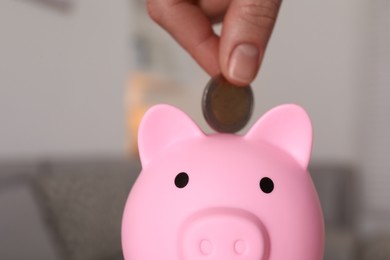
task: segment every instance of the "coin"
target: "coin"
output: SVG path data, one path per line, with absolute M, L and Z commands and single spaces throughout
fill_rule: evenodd
M 246 125 L 250 118 L 252 113 L 254 100 L 252 90 L 250 86 L 240 87 L 234 85 L 229 82 L 221 75 L 219 75 L 211 79 L 206 86 L 203 94 L 202 105 L 203 114 L 208 124 L 215 130 L 222 133 L 234 133 L 239 131 Z

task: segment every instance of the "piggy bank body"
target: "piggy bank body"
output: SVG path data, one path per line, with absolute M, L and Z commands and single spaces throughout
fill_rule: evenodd
M 307 169 L 311 151 L 312 131 L 310 120 L 302 108 L 295 105 L 284 105 L 273 109 L 260 119 L 249 131 L 246 135 L 221 134 L 205 135 L 186 115 L 176 108 L 165 105 L 158 105 L 149 110 L 142 121 L 139 130 L 139 149 L 142 166 L 142 171 L 133 187 L 126 203 L 122 225 L 122 246 L 125 259 L 130 260 L 209 260 L 322 260 L 324 228 L 321 209 L 316 192 Z

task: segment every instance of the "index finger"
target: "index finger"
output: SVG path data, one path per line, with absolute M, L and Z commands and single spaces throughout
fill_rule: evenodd
M 148 12 L 152 19 L 156 22 L 172 35 L 172 36 L 199 64 L 206 72 L 212 76 L 216 75 L 220 72 L 218 59 L 219 47 L 219 37 L 213 32 L 211 20 L 204 14 L 200 8 L 189 0 L 149 0 L 147 4 Z

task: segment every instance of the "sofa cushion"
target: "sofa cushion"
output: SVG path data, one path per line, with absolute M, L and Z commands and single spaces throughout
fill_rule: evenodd
M 310 166 L 310 172 L 318 193 L 323 211 L 326 226 L 331 227 L 352 228 L 354 224 L 355 218 L 356 203 L 359 199 L 356 190 L 356 176 L 351 168 L 344 166 L 332 164 L 316 164 Z
M 41 201 L 46 213 L 46 221 L 52 229 L 62 250 L 64 259 L 79 260 L 115 259 L 121 258 L 121 245 L 120 232 L 122 212 L 130 189 L 138 174 L 140 167 L 136 162 L 124 161 L 92 160 L 90 161 L 65 161 L 48 163 L 42 167 L 41 173 L 36 178 L 36 190 L 40 195 Z

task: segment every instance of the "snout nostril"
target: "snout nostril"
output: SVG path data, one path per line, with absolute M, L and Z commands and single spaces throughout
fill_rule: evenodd
M 245 253 L 247 246 L 245 242 L 246 241 L 241 240 L 241 239 L 237 240 L 236 239 L 234 246 L 234 252 L 239 255 L 243 255 Z
M 251 213 L 239 209 L 211 208 L 197 213 L 189 217 L 187 221 L 183 222 L 178 241 L 180 249 L 181 260 L 220 260 L 233 259 L 238 260 L 251 259 L 255 260 L 268 259 L 269 239 L 267 231 L 263 225 L 262 221 Z
M 200 252 L 204 255 L 209 255 L 211 254 L 213 250 L 213 246 L 212 244 L 209 240 L 205 239 L 203 239 L 202 241 L 201 239 L 199 246 Z

